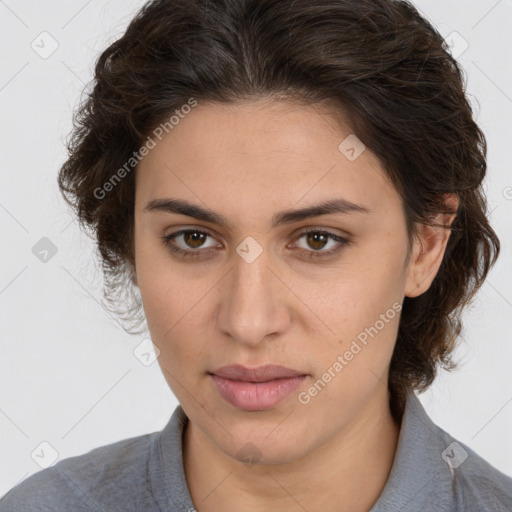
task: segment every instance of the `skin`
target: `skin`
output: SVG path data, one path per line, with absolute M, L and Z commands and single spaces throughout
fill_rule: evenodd
M 136 174 L 135 228 L 135 272 L 153 342 L 160 349 L 159 364 L 165 378 L 189 419 L 183 438 L 184 467 L 193 502 L 199 512 L 229 509 L 245 511 L 278 510 L 368 511 L 382 492 L 391 469 L 400 429 L 390 413 L 387 385 L 388 370 L 398 330 L 399 314 L 395 315 L 308 404 L 299 403 L 298 394 L 308 390 L 350 346 L 354 338 L 405 298 L 418 296 L 429 288 L 442 261 L 450 231 L 423 226 L 409 248 L 402 202 L 376 156 L 367 149 L 352 162 L 337 147 L 352 131 L 330 108 L 281 101 L 261 100 L 228 105 L 200 103 L 141 161 Z M 207 372 L 235 362 L 249 367 L 274 362 L 309 374 L 299 389 L 273 408 L 262 411 L 242 411 L 223 400 Z M 340 197 L 369 208 L 371 213 L 330 214 L 314 217 L 272 228 L 272 218 L 278 211 L 300 208 Z M 179 214 L 143 210 L 149 200 L 171 198 L 184 199 L 217 212 L 229 220 L 229 228 Z M 175 246 L 209 255 L 190 260 L 173 254 L 160 238 L 184 228 L 204 230 L 210 235 L 201 243 L 182 236 L 174 240 Z M 250 264 L 235 251 L 248 235 L 256 240 L 263 252 Z M 352 239 L 345 247 L 329 237 L 320 243 L 303 234 L 305 228 L 314 228 Z M 328 257 L 308 260 L 307 254 L 339 247 L 340 251 Z M 244 463 L 242 448 L 254 450 L 257 464 Z M 449 225 L 456 214 L 440 216 L 437 220 Z M 447 196 L 447 203 L 457 205 L 455 196 Z

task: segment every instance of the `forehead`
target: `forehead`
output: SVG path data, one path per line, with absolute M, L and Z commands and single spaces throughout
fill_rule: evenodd
M 253 212 L 270 208 L 275 210 L 299 204 L 303 206 L 341 197 L 356 203 L 369 205 L 375 212 L 400 200 L 378 158 L 360 143 L 339 113 L 326 105 L 305 105 L 297 103 L 265 100 L 233 104 L 199 103 L 170 130 L 143 159 L 137 169 L 137 208 L 143 208 L 142 201 L 169 196 L 180 196 L 214 205 L 225 207 L 226 215 L 238 213 L 226 210 L 230 204 L 243 205 Z M 354 160 L 354 152 L 346 152 L 347 146 L 353 145 L 356 151 Z

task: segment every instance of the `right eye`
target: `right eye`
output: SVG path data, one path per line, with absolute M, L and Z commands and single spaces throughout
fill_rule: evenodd
M 214 238 L 207 232 L 196 229 L 183 229 L 162 237 L 165 248 L 166 247 L 172 252 L 186 258 L 196 258 L 200 257 L 202 253 L 206 252 L 205 249 L 204 243 L 208 236 Z M 181 240 L 182 245 L 177 244 L 175 240 Z M 215 245 L 206 246 L 206 249 L 209 249 Z

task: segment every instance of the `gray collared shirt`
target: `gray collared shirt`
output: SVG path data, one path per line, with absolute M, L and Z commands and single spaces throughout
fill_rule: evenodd
M 4 496 L 0 501 L 0 512 L 72 511 L 123 512 L 195 512 L 185 477 L 182 454 L 182 435 L 188 418 L 178 404 L 165 428 L 161 431 L 124 440 L 94 449 L 83 455 L 68 458 L 27 478 Z M 379 498 L 369 512 L 464 512 L 512 511 L 512 479 L 494 468 L 463 443 L 457 441 L 431 421 L 417 397 L 411 392 L 407 398 L 395 457 L 389 478 Z

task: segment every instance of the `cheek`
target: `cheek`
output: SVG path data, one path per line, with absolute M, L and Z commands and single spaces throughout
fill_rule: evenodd
M 170 275 L 156 276 L 149 270 L 145 273 L 140 286 L 144 309 L 152 341 L 159 349 L 158 363 L 164 377 L 174 394 L 181 401 L 186 401 L 187 397 L 183 390 L 191 389 L 195 387 L 194 381 L 197 377 L 198 361 L 207 361 L 207 355 L 201 346 L 201 340 L 205 339 L 204 335 L 199 332 L 196 325 L 198 311 L 193 307 L 195 302 L 192 294 L 184 292 L 181 288 L 184 284 L 180 279 L 173 279 Z
M 329 315 L 325 315 L 326 321 L 337 334 L 336 341 L 320 345 L 313 356 L 317 359 L 315 366 L 317 372 L 316 377 L 323 382 L 334 382 L 327 385 L 323 403 L 336 403 L 348 410 L 358 401 L 355 397 L 368 396 L 381 385 L 385 385 L 389 366 L 396 340 L 401 308 L 401 298 L 385 287 L 380 288 L 374 285 L 366 294 L 367 288 L 357 283 L 336 295 L 337 307 L 329 309 Z
M 154 340 L 165 344 L 179 330 L 183 330 L 186 325 L 188 329 L 194 328 L 189 324 L 194 318 L 194 307 L 199 299 L 191 284 L 186 282 L 171 272 L 158 272 L 156 267 L 148 267 L 147 271 L 141 273 L 139 280 L 139 286 L 145 313 L 150 331 Z
M 168 340 L 171 339 L 180 319 L 185 313 L 181 311 L 184 305 L 182 283 L 171 274 L 168 269 L 161 267 L 152 259 L 141 256 L 137 264 L 137 279 L 145 315 L 152 340 L 159 348 L 163 355 Z
M 385 254 L 378 250 L 377 244 L 372 243 L 373 247 L 368 246 L 354 254 L 352 258 L 341 266 L 332 270 L 324 281 L 322 290 L 325 292 L 313 294 L 305 288 L 303 292 L 305 297 L 309 296 L 311 301 L 333 326 L 339 328 L 341 332 L 353 332 L 354 328 L 361 327 L 361 323 L 372 323 L 397 300 L 401 300 L 403 296 L 402 289 L 405 273 L 401 263 L 401 253 L 396 251 Z
M 204 284 L 197 280 L 191 279 L 187 272 L 182 272 L 166 258 L 162 258 L 161 254 L 166 252 L 159 249 L 157 257 L 151 257 L 150 252 L 140 249 L 138 253 L 137 278 L 145 314 L 152 340 L 160 350 L 159 363 L 173 373 L 192 366 L 192 361 L 197 361 L 202 355 L 203 350 L 199 345 L 201 340 L 208 340 L 210 337 L 205 334 L 201 322 L 206 313 L 204 307 L 208 301 L 204 300 L 207 290 Z
M 332 272 L 324 295 L 315 297 L 310 294 L 311 304 L 315 311 L 335 334 L 330 334 L 329 338 L 331 342 L 324 346 L 321 360 L 324 367 L 329 368 L 337 360 L 338 356 L 342 356 L 344 365 L 343 373 L 348 380 L 355 382 L 366 377 L 371 378 L 373 374 L 381 376 L 385 373 L 390 361 L 396 339 L 403 296 L 403 283 L 404 277 L 403 260 L 405 256 L 400 243 L 393 247 L 382 242 L 376 241 L 361 248 L 347 264 Z

